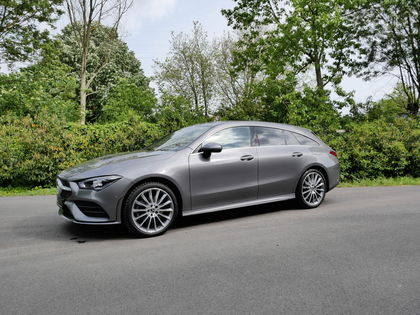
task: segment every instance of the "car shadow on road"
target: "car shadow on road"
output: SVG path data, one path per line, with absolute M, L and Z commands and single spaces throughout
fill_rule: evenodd
M 237 219 L 240 218 L 256 216 L 276 212 L 288 210 L 294 210 L 298 209 L 294 201 L 288 201 L 281 202 L 233 209 L 229 210 L 189 216 L 178 218 L 171 230 L 179 230 L 190 227 Z M 62 227 L 71 240 L 82 243 L 88 240 L 124 239 L 132 239 L 133 237 L 125 231 L 121 225 L 96 226 L 86 225 L 81 225 L 70 223 L 65 223 Z
M 291 200 L 286 201 L 273 203 L 253 206 L 231 209 L 230 210 L 214 212 L 202 214 L 183 217 L 178 220 L 174 223 L 173 229 L 182 229 L 182 228 L 200 225 L 230 220 L 234 220 L 240 218 L 249 217 L 287 210 L 294 210 L 299 209 L 295 201 Z

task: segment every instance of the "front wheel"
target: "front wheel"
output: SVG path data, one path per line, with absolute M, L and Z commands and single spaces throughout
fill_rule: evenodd
M 317 170 L 311 169 L 305 172 L 300 179 L 296 191 L 296 198 L 299 204 L 303 208 L 315 208 L 319 206 L 325 198 L 326 188 L 326 181 L 323 174 Z
M 170 188 L 163 184 L 158 182 L 149 182 L 140 185 L 130 192 L 124 204 L 122 215 L 122 222 L 130 233 L 139 236 L 145 237 L 156 236 L 164 233 L 172 224 L 175 220 L 178 212 L 178 207 L 176 197 Z

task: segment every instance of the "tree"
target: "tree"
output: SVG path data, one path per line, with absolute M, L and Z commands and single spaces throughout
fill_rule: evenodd
M 419 110 L 420 96 L 420 2 L 417 0 L 365 0 L 360 7 L 360 12 L 352 16 L 357 23 L 359 28 L 363 29 L 364 38 L 360 41 L 359 54 L 359 58 L 355 60 L 355 72 L 363 76 L 368 79 L 383 74 L 390 74 L 398 77 L 402 89 L 407 98 L 406 105 L 407 110 L 413 115 L 417 115 Z
M 160 103 L 155 114 L 155 120 L 159 127 L 167 133 L 175 131 L 181 128 L 195 124 L 207 122 L 208 118 L 192 110 L 190 101 L 182 96 L 178 95 L 172 95 L 165 93 L 163 93 L 160 98 Z
M 200 23 L 194 22 L 192 34 L 181 33 L 177 34 L 172 33 L 169 56 L 162 62 L 156 61 L 155 78 L 161 91 L 167 93 L 181 96 L 190 101 L 193 105 L 197 113 L 203 110 L 205 116 L 208 116 L 214 94 L 214 70 L 212 62 L 210 43 L 207 38 L 207 34 L 203 29 Z
M 338 85 L 346 71 L 347 61 L 353 50 L 356 32 L 348 16 L 348 11 L 352 10 L 351 0 L 235 0 L 236 6 L 232 9 L 221 11 L 227 17 L 229 25 L 244 32 L 244 37 L 240 42 L 244 48 L 243 53 L 238 56 L 237 61 L 239 65 L 256 60 L 260 62 L 259 70 L 274 78 L 290 70 L 297 74 L 301 73 L 313 68 L 316 80 L 316 86 L 321 90 L 328 84 Z
M 44 44 L 48 37 L 48 30 L 40 31 L 40 24 L 43 23 L 49 26 L 53 26 L 53 23 L 62 12 L 59 7 L 63 0 L 27 0 L 25 1 L 13 0 L 2 1 L 0 8 L 0 63 L 12 63 L 18 61 L 26 61 L 38 48 Z
M 393 91 L 381 99 L 377 101 L 373 101 L 369 98 L 364 104 L 360 104 L 356 107 L 350 110 L 350 117 L 352 121 L 364 121 L 366 120 L 371 121 L 381 119 L 392 123 L 399 118 L 407 118 L 410 114 L 405 105 L 408 103 L 407 97 L 401 84 L 397 84 L 397 85 Z
M 220 106 L 225 109 L 233 108 L 242 102 L 245 102 L 250 96 L 253 86 L 257 81 L 257 73 L 254 72 L 251 67 L 247 66 L 239 70 L 234 68 L 234 56 L 240 49 L 237 45 L 237 40 L 228 33 L 222 37 L 215 40 L 212 45 L 212 61 L 214 69 L 215 87 L 216 98 L 218 101 Z
M 85 124 L 86 120 L 86 107 L 87 91 L 95 78 L 108 63 L 108 61 L 114 52 L 113 47 L 113 43 L 118 36 L 118 28 L 122 17 L 127 11 L 132 4 L 132 0 L 66 0 L 67 14 L 70 20 L 70 24 L 80 52 L 80 98 L 81 124 Z M 110 37 L 106 40 L 98 44 L 108 57 L 103 59 L 97 68 L 87 72 L 88 63 L 90 58 L 90 47 L 92 30 L 106 20 L 111 22 L 111 26 Z
M 62 63 L 58 57 L 58 52 L 61 48 L 57 42 L 49 42 L 41 49 L 41 59 L 33 65 L 23 68 L 18 71 L 7 74 L 0 75 L 0 116 L 9 114 L 22 118 L 29 115 L 32 118 L 41 113 L 51 116 L 57 115 L 63 122 L 70 121 L 75 121 L 79 119 L 79 113 L 75 99 L 76 96 L 77 78 L 71 71 L 70 67 Z
M 85 89 L 87 103 L 86 114 L 86 121 L 91 122 L 95 122 L 102 114 L 102 108 L 104 104 L 108 105 L 108 111 L 110 103 L 117 105 L 116 103 L 107 101 L 112 91 L 122 79 L 126 80 L 129 85 L 142 90 L 149 90 L 149 81 L 144 74 L 140 62 L 132 51 L 129 50 L 127 44 L 118 38 L 118 34 L 116 30 L 111 27 L 105 26 L 95 22 L 92 24 L 90 37 L 89 54 L 89 58 L 86 65 L 86 72 L 90 74 L 88 88 Z M 73 28 L 73 26 L 69 25 L 63 29 L 61 33 L 57 38 L 61 43 L 62 48 L 59 53 L 61 61 L 71 67 L 71 71 L 80 77 L 80 71 L 82 59 Z M 142 102 L 142 100 L 137 100 L 137 102 Z
M 146 120 L 151 115 L 156 103 L 156 98 L 152 90 L 144 86 L 138 86 L 125 78 L 121 78 L 117 84 L 110 92 L 102 111 L 101 120 L 106 122 L 115 121 L 126 121 L 128 117 L 137 116 L 144 120 Z

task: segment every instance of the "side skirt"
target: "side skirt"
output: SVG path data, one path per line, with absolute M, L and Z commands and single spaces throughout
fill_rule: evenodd
M 200 209 L 183 212 L 183 216 L 187 216 L 192 215 L 213 212 L 227 210 L 238 208 L 251 206 L 282 201 L 293 199 L 295 198 L 295 194 L 293 193 L 294 194 L 281 195 L 283 196 L 276 197 L 257 200 L 248 202 L 244 202 L 226 205 L 215 207 Z

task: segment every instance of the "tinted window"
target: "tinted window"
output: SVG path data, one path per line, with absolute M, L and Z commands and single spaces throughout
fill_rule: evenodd
M 251 146 L 250 143 L 250 127 L 233 127 L 235 128 L 230 128 L 222 130 L 209 137 L 204 143 L 212 143 L 210 142 L 221 144 L 223 147 L 223 149 L 236 148 L 243 147 L 247 147 Z
M 310 146 L 316 145 L 320 145 L 317 142 L 305 136 L 298 134 L 294 134 L 300 143 L 300 144 L 305 145 L 312 145 Z
M 297 134 L 288 131 L 284 131 L 286 138 L 286 144 L 289 145 L 298 145 L 300 144 L 298 140 L 297 140 L 295 136 Z
M 259 145 L 262 146 L 283 145 L 287 144 L 286 143 L 286 137 L 283 131 L 279 129 L 271 128 L 256 127 L 256 132 L 258 137 Z

